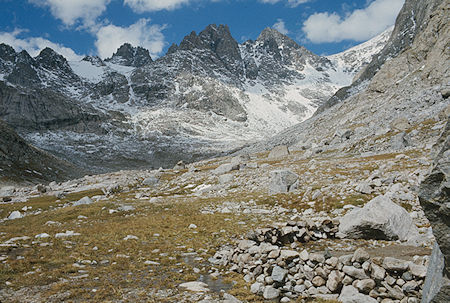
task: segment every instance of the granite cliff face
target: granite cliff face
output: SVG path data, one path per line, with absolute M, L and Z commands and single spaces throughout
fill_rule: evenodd
M 339 88 L 349 84 L 361 66 L 367 63 L 388 38 L 388 32 L 363 46 L 329 58 L 315 55 L 288 37 L 270 28 L 264 30 L 256 40 L 238 44 L 226 25 L 210 25 L 198 34 L 193 32 L 185 37 L 179 45 L 174 44 L 165 56 L 153 61 L 147 50 L 127 44 L 122 45 L 111 58 L 87 57 L 78 62 L 70 62 L 49 48 L 45 49 L 34 59 L 24 51 L 17 53 L 8 45 L 0 44 L 0 117 L 33 144 L 94 171 L 104 171 L 128 168 L 171 166 L 179 160 L 189 161 L 233 150 L 249 142 L 257 141 L 306 119 Z

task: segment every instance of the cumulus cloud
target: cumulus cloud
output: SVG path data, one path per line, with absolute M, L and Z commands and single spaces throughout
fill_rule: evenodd
M 136 12 L 140 13 L 152 11 L 167 10 L 172 10 L 190 2 L 190 0 L 124 0 L 124 4 L 129 6 Z
M 281 33 L 285 35 L 287 35 L 289 32 L 285 25 L 285 22 L 281 19 L 277 19 L 277 21 L 272 27 Z
M 29 0 L 29 2 L 45 7 L 49 7 L 51 12 L 54 17 L 60 19 L 66 26 L 72 26 L 80 22 L 87 27 L 93 26 L 96 24 L 96 20 L 106 9 L 111 0 Z
M 161 54 L 166 43 L 162 31 L 166 27 L 159 25 L 151 25 L 149 19 L 141 19 L 128 27 L 120 27 L 111 24 L 100 28 L 96 35 L 96 40 L 95 44 L 98 54 L 102 58 L 109 58 L 123 43 L 129 43 L 135 46 L 140 46 L 148 49 L 153 59 Z
M 374 0 L 366 8 L 355 10 L 343 18 L 336 13 L 316 13 L 310 16 L 304 23 L 302 28 L 308 40 L 314 43 L 339 42 L 346 40 L 362 41 L 370 39 L 383 31 L 393 24 L 405 0 Z
M 296 7 L 301 4 L 309 2 L 311 0 L 287 0 L 287 3 L 290 7 Z M 280 2 L 285 2 L 286 0 L 259 0 L 260 2 L 265 3 L 274 4 Z
M 27 31 L 17 29 L 12 32 L 0 32 L 0 42 L 7 44 L 11 46 L 17 51 L 25 50 L 33 57 L 37 56 L 42 49 L 49 47 L 65 57 L 68 61 L 77 61 L 82 59 L 84 57 L 77 54 L 70 48 L 64 46 L 60 44 L 54 43 L 48 40 L 41 37 L 34 37 L 20 38 L 20 35 Z

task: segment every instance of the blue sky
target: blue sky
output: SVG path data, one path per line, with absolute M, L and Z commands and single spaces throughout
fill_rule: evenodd
M 369 39 L 393 24 L 404 0 L 201 0 L 0 0 L 0 42 L 10 44 L 17 50 L 26 49 L 33 57 L 43 48 L 47 46 L 51 47 L 71 60 L 79 59 L 85 55 L 98 55 L 103 58 L 108 57 L 125 41 L 148 48 L 153 57 L 163 56 L 172 43 L 178 43 L 193 30 L 198 33 L 209 24 L 228 24 L 234 38 L 240 43 L 248 39 L 256 39 L 261 31 L 267 27 L 273 27 L 284 33 L 305 47 L 318 54 L 329 54 L 336 53 Z

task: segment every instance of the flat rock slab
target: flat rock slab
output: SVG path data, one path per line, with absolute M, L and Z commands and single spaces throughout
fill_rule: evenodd
M 189 291 L 196 292 L 208 292 L 209 290 L 208 286 L 206 283 L 195 281 L 191 282 L 186 282 L 179 285 L 179 287 L 184 288 Z

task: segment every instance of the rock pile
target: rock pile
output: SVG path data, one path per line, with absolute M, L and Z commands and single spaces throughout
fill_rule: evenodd
M 360 248 L 350 255 L 334 256 L 327 249 L 323 252 L 309 252 L 305 249 L 295 250 L 297 244 L 292 244 L 290 250 L 283 245 L 296 242 L 305 242 L 322 238 L 334 238 L 338 230 L 338 222 L 330 220 L 325 220 L 319 224 L 310 222 L 290 222 L 277 227 L 257 229 L 247 235 L 247 239 L 238 241 L 236 247 L 225 247 L 216 253 L 214 257 L 209 260 L 212 264 L 230 266 L 230 270 L 244 274 L 244 280 L 249 283 L 253 282 L 251 286 L 251 292 L 261 295 L 266 299 L 280 299 L 284 302 L 300 297 L 320 297 L 330 299 L 338 299 L 343 302 L 396 302 L 407 303 L 419 302 L 420 295 L 427 269 L 428 257 L 415 257 L 413 261 L 406 261 L 388 257 L 381 257 L 371 258 L 365 250 Z M 356 297 L 360 301 L 354 301 Z

